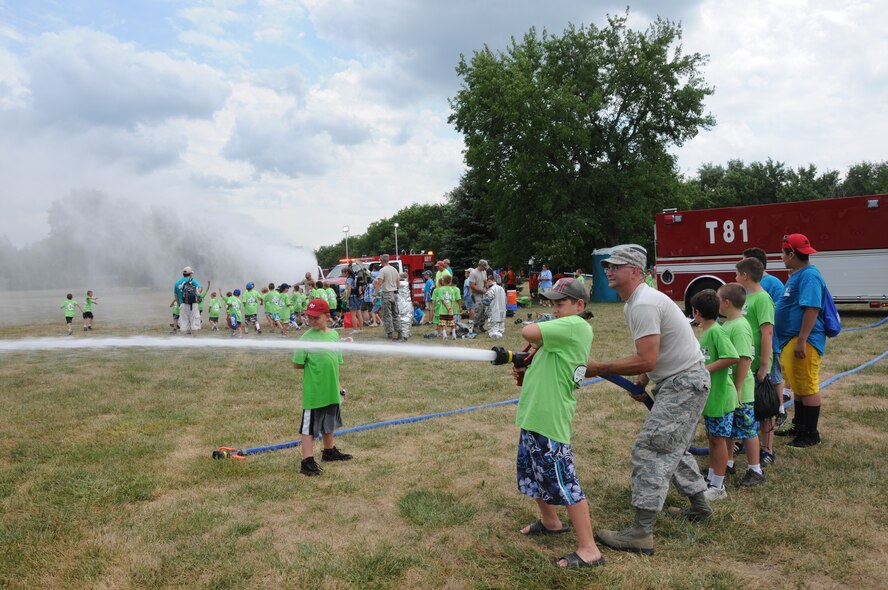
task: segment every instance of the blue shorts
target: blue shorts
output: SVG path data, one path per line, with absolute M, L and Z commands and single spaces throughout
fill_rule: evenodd
M 754 402 L 748 402 L 735 409 L 733 413 L 733 424 L 731 438 L 737 440 L 746 440 L 758 437 L 758 423 L 755 419 L 754 414 Z
M 704 417 L 705 430 L 709 436 L 727 438 L 731 438 L 733 427 L 733 420 L 734 412 L 732 411 L 720 417 Z
M 771 381 L 774 385 L 783 384 L 783 377 L 780 356 L 780 352 L 774 352 L 772 356 L 772 362 L 770 372 Z
M 573 455 L 571 445 L 554 441 L 542 435 L 522 429 L 520 433 L 517 455 L 517 481 L 519 491 L 523 494 L 551 505 L 574 505 L 586 498 L 575 472 Z
M 271 315 L 272 320 L 275 321 L 280 321 L 281 317 L 279 312 L 273 312 Z

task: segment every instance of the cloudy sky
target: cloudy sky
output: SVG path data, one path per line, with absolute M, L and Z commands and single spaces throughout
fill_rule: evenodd
M 20 247 L 47 235 L 47 206 L 78 191 L 101 191 L 112 198 L 174 210 L 196 223 L 212 211 L 249 220 L 270 233 L 311 248 L 340 240 L 345 223 L 354 233 L 412 203 L 440 202 L 463 172 L 462 139 L 448 124 L 449 102 L 460 84 L 453 70 L 461 54 L 483 47 L 501 48 L 533 26 L 559 34 L 568 23 L 603 25 L 606 13 L 620 13 L 627 3 L 593 0 L 205 0 L 96 0 L 90 1 L 0 0 L 0 235 Z M 888 134 L 888 3 L 822 0 L 644 2 L 632 3 L 631 25 L 642 29 L 658 14 L 683 23 L 685 51 L 710 54 L 704 77 L 717 91 L 706 103 L 719 124 L 676 151 L 682 171 L 693 174 L 701 163 L 773 158 L 794 166 L 810 163 L 842 171 L 859 160 L 885 160 Z

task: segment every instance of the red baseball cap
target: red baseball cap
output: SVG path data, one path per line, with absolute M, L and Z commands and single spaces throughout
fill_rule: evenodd
M 328 303 L 323 299 L 317 298 L 309 302 L 305 313 L 310 316 L 315 317 L 320 316 L 325 314 L 329 314 L 330 310 Z
M 799 233 L 784 235 L 782 248 L 787 249 L 792 249 L 807 255 L 813 254 L 817 252 L 811 245 L 809 239 L 804 235 Z

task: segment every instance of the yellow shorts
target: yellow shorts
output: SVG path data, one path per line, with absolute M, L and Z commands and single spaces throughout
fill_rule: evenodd
M 794 348 L 798 338 L 794 337 L 783 348 L 780 359 L 785 382 L 793 391 L 795 397 L 804 397 L 819 393 L 819 372 L 821 364 L 821 357 L 818 352 L 810 343 L 806 343 L 806 357 L 801 359 L 795 357 Z

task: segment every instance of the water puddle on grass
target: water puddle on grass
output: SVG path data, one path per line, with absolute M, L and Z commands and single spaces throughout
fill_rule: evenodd
M 184 336 L 163 337 L 135 336 L 129 337 L 95 338 L 81 339 L 73 337 L 45 338 L 28 338 L 16 340 L 0 340 L 0 353 L 14 353 L 56 350 L 87 350 L 132 348 L 137 349 L 188 349 L 201 350 L 209 348 L 248 350 L 338 350 L 345 354 L 353 353 L 383 356 L 393 356 L 464 361 L 494 361 L 494 351 L 481 349 L 437 346 L 412 345 L 403 343 L 393 344 L 373 344 L 349 342 L 304 342 L 297 340 L 209 339 Z

